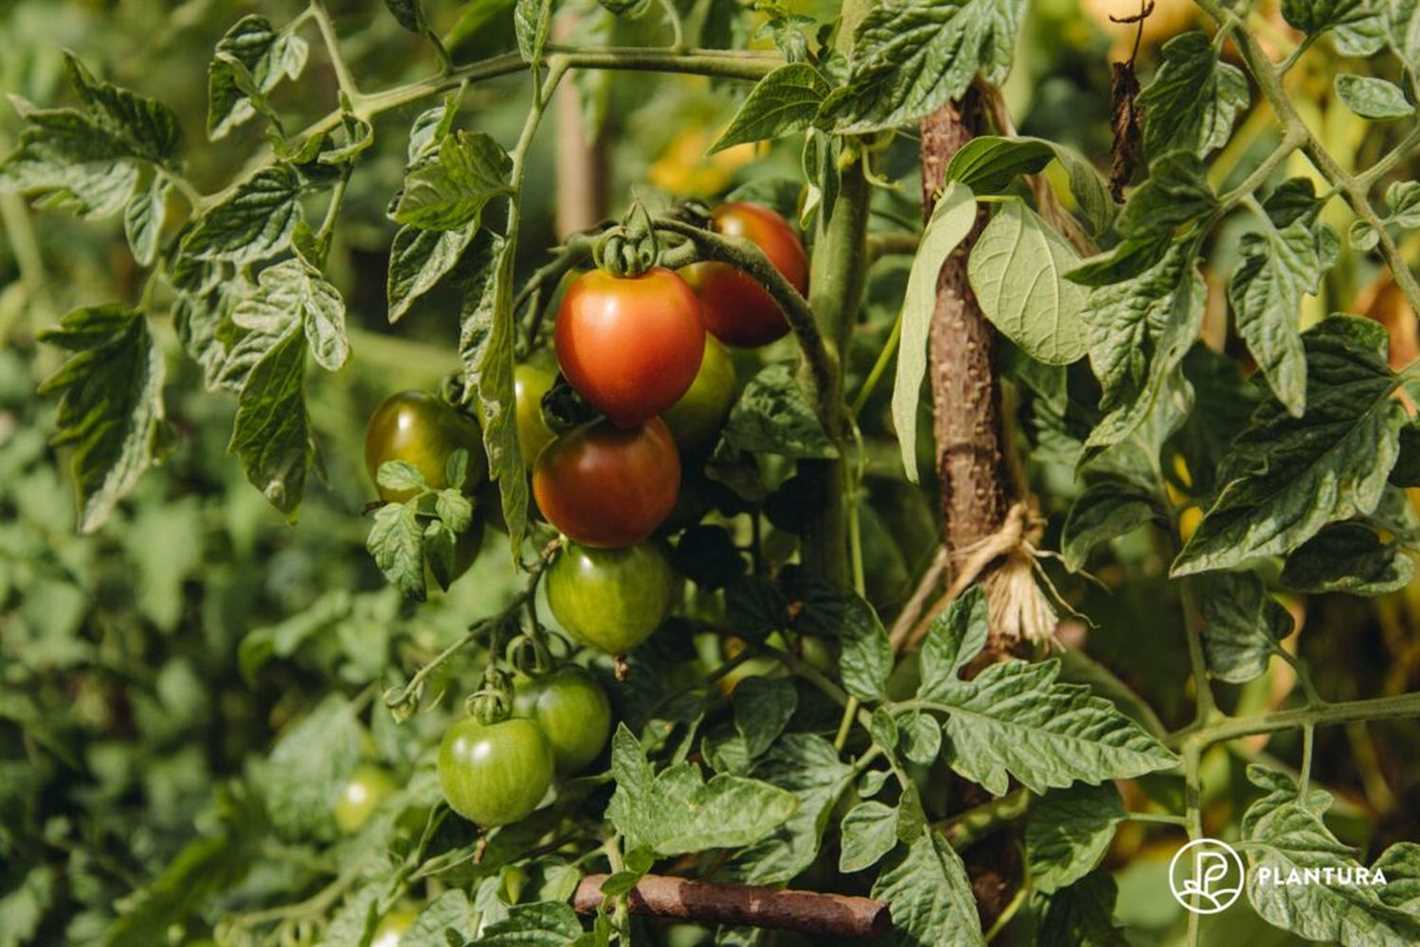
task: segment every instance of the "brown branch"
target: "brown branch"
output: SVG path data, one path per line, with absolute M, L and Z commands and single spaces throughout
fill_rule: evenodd
M 844 938 L 881 937 L 892 928 L 887 904 L 867 898 L 756 886 L 709 883 L 668 876 L 645 875 L 627 897 L 631 914 L 696 922 L 788 930 L 811 935 Z M 595 913 L 603 901 L 601 886 L 608 876 L 601 874 L 583 877 L 573 897 L 573 908 L 582 914 Z

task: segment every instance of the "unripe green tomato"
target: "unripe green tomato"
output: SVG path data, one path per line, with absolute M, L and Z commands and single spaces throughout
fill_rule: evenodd
M 531 813 L 546 795 L 554 774 L 553 750 L 538 726 L 529 719 L 512 718 L 487 725 L 470 716 L 455 723 L 446 731 L 440 747 L 437 766 L 439 782 L 446 801 L 458 814 L 487 829 L 519 821 Z
M 631 650 L 659 626 L 670 611 L 675 577 L 668 560 L 658 543 L 645 542 L 619 549 L 599 549 L 568 543 L 548 570 L 545 581 L 548 604 L 559 624 L 582 645 L 615 655 Z
M 370 764 L 362 764 L 356 768 L 348 782 L 342 788 L 334 809 L 334 818 L 339 829 L 345 834 L 353 834 L 363 826 L 381 803 L 395 792 L 397 787 L 394 781 L 383 768 Z
M 378 486 L 378 471 L 383 464 L 395 460 L 403 461 L 418 469 L 428 486 L 435 490 L 447 487 L 446 466 L 449 456 L 460 447 L 468 452 L 468 466 L 464 489 L 471 494 L 487 477 L 487 464 L 479 425 L 473 418 L 431 394 L 419 391 L 403 391 L 390 396 L 372 413 L 367 427 L 365 456 L 368 472 L 384 502 L 403 502 L 414 495 L 413 491 L 394 491 Z
M 398 947 L 404 934 L 412 927 L 419 914 L 418 909 L 408 904 L 402 904 L 395 907 L 381 919 L 372 936 L 369 947 Z
M 707 334 L 704 353 L 699 370 L 689 390 L 662 415 L 683 456 L 702 454 L 712 449 L 733 403 L 736 389 L 736 372 L 727 347 L 712 335 Z
M 555 383 L 555 373 L 541 366 L 523 362 L 514 368 L 514 384 L 518 437 L 524 462 L 530 468 L 543 448 L 556 437 L 555 433 L 548 427 L 541 413 L 541 400 Z
M 536 721 L 552 748 L 556 770 L 559 775 L 568 776 L 581 771 L 600 755 L 609 738 L 611 730 L 611 705 L 603 687 L 592 672 L 569 663 L 548 674 L 521 682 L 517 685 L 514 700 L 514 715 Z

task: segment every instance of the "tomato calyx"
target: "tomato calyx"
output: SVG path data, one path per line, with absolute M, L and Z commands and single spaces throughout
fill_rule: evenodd
M 636 278 L 659 264 L 661 246 L 650 214 L 639 200 L 634 200 L 621 222 L 605 231 L 593 246 L 593 259 L 599 268 L 618 278 Z

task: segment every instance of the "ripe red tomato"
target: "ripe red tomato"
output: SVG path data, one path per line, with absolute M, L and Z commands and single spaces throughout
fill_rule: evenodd
M 486 459 L 479 425 L 473 418 L 431 394 L 419 391 L 403 391 L 390 396 L 372 414 L 368 422 L 365 446 L 365 455 L 368 472 L 384 502 L 402 502 L 414 495 L 414 491 L 394 491 L 378 486 L 378 470 L 383 463 L 396 460 L 404 461 L 417 468 L 430 488 L 437 490 L 447 486 L 445 475 L 448 458 L 458 448 L 468 452 L 468 474 L 463 488 L 471 494 L 486 477 Z
M 619 427 L 633 427 L 670 407 L 692 386 L 704 351 L 704 327 L 701 322 L 700 303 L 685 281 L 668 269 L 653 268 L 637 278 L 622 279 L 599 270 L 584 273 L 568 286 L 557 316 L 554 342 L 559 365 L 568 382 L 594 407 L 606 414 Z
M 684 268 L 680 272 L 701 299 L 704 324 L 710 333 L 732 347 L 757 347 L 779 339 L 789 332 L 789 325 L 779 306 L 762 286 L 750 276 L 726 263 L 707 260 Z M 784 277 L 803 295 L 808 291 L 809 264 L 804 247 L 788 222 L 774 211 L 760 205 L 746 202 L 732 202 L 717 207 L 712 213 L 712 228 L 722 235 L 746 238 L 758 246 Z
M 646 539 L 671 514 L 679 494 L 681 468 L 676 446 L 665 423 L 656 417 L 632 429 L 622 429 L 604 421 L 578 428 L 550 443 L 539 456 L 533 472 L 533 492 L 539 508 L 550 523 L 575 542 L 598 548 L 624 548 Z

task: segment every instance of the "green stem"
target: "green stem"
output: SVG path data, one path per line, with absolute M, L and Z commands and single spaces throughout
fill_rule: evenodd
M 907 231 L 895 231 L 869 235 L 867 245 L 869 261 L 875 262 L 883 256 L 896 255 L 914 256 L 920 244 L 920 235 Z
M 939 829 L 952 848 L 961 851 L 1008 823 L 1020 820 L 1026 816 L 1034 798 L 1025 788 L 1019 788 L 1004 796 L 966 810 L 940 824 Z
M 1187 827 L 1188 821 L 1186 816 L 1167 813 L 1133 812 L 1127 812 L 1125 818 L 1131 821 L 1146 823 L 1165 824 L 1174 826 Z
M 902 319 L 900 313 L 888 338 L 879 353 L 878 357 L 853 402 L 851 412 L 854 418 L 858 417 L 880 381 L 897 350 L 900 343 L 902 327 Z
M 1201 747 L 1249 736 L 1311 726 L 1341 724 L 1352 722 L 1420 717 L 1420 691 L 1396 696 L 1331 703 L 1285 711 L 1276 711 L 1240 717 L 1224 717 L 1199 727 L 1193 727 L 1171 735 L 1169 743 L 1186 749 L 1191 746 Z
M 1265 159 L 1235 188 L 1219 197 L 1219 202 L 1224 209 L 1231 208 L 1252 194 L 1266 182 L 1283 162 L 1302 145 L 1306 137 L 1305 130 L 1290 127 L 1285 130 L 1282 140 L 1274 151 Z
M 354 103 L 358 103 L 363 97 L 341 52 L 332 22 L 323 0 L 311 0 L 309 11 L 311 16 L 315 21 L 321 34 L 334 70 L 339 88 Z

